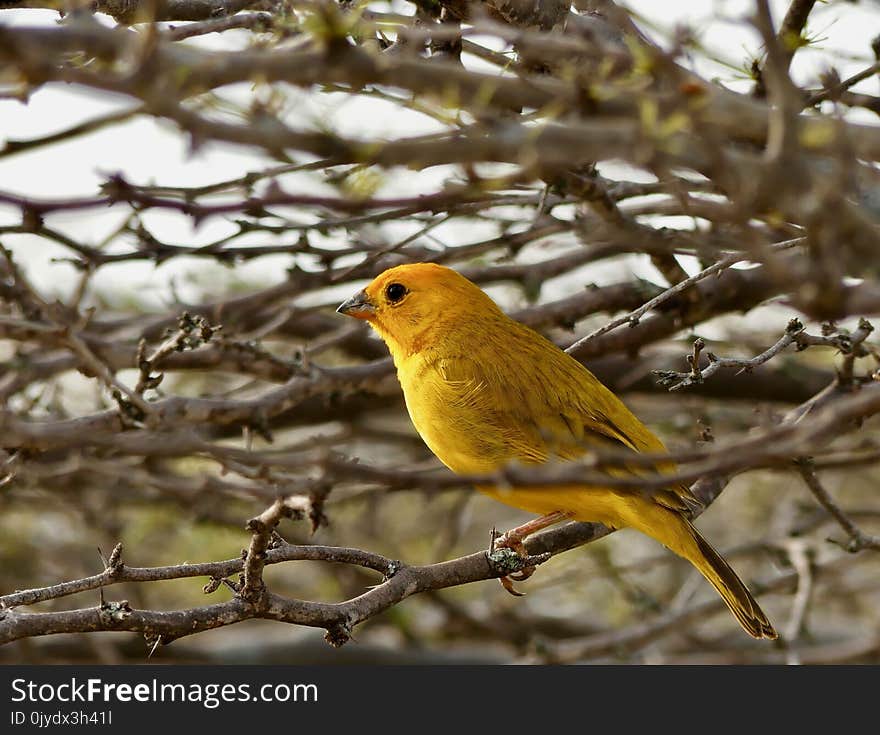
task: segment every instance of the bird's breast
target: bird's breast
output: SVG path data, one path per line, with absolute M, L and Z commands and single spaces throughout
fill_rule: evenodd
M 511 455 L 510 450 L 499 439 L 488 423 L 486 413 L 473 397 L 479 386 L 463 381 L 448 381 L 433 364 L 411 360 L 398 367 L 398 374 L 403 390 L 408 413 L 415 428 L 428 447 L 447 467 L 459 474 L 478 474 L 491 472 L 507 463 Z

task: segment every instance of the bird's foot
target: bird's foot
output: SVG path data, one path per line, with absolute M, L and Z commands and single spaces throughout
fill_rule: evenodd
M 503 588 L 510 594 L 517 597 L 525 596 L 525 593 L 519 591 L 515 588 L 513 583 L 514 579 L 514 575 L 507 575 L 498 579 Z M 528 569 L 534 570 L 534 566 Z
M 493 529 L 491 535 L 489 554 L 491 560 L 504 566 L 521 565 L 523 560 L 529 558 L 522 537 L 512 531 L 502 534 Z M 524 581 L 533 575 L 536 570 L 534 565 L 521 566 L 514 572 L 499 577 L 499 582 L 506 591 L 514 596 L 525 596 L 522 592 L 516 590 L 513 583 Z M 507 550 L 507 554 L 502 553 Z
M 519 529 L 514 529 L 503 534 L 497 534 L 494 539 L 493 550 L 502 549 L 509 549 L 522 558 L 528 558 L 529 556 L 524 543 L 524 537 L 515 532 Z M 517 581 L 524 581 L 534 574 L 536 566 L 529 566 L 509 575 L 511 578 Z
M 492 529 L 489 557 L 492 562 L 503 569 L 515 565 L 515 570 L 498 578 L 504 590 L 515 596 L 525 595 L 514 588 L 513 583 L 527 580 L 535 573 L 537 564 L 549 558 L 549 554 L 533 557 L 528 554 L 524 542 L 528 536 L 549 526 L 571 518 L 569 513 L 558 511 L 538 518 L 501 534 Z M 529 562 L 524 564 L 525 559 Z

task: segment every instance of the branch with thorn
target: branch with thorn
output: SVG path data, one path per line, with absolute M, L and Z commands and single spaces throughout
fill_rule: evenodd
M 816 472 L 814 464 L 810 458 L 800 458 L 796 463 L 797 469 L 809 490 L 820 504 L 848 535 L 848 540 L 843 543 L 828 539 L 851 553 L 855 553 L 865 549 L 880 550 L 880 537 L 870 535 L 863 532 L 836 503 L 820 481 Z
M 179 317 L 176 331 L 169 331 L 161 344 L 148 354 L 146 338 L 142 338 L 138 343 L 136 359 L 139 375 L 135 393 L 142 396 L 146 390 L 158 388 L 164 378 L 164 373 L 153 373 L 163 360 L 173 354 L 195 349 L 210 342 L 217 332 L 222 329 L 222 325 L 211 325 L 204 316 L 190 314 L 184 310 Z
M 830 326 L 823 330 L 823 335 L 809 334 L 800 320 L 796 318 L 790 320 L 782 337 L 765 351 L 751 358 L 721 358 L 711 352 L 706 352 L 707 366 L 701 368 L 701 357 L 706 345 L 704 338 L 698 338 L 693 342 L 693 352 L 685 357 L 690 368 L 688 372 L 665 370 L 652 371 L 661 385 L 666 386 L 672 391 L 700 384 L 722 369 L 735 369 L 737 375 L 750 371 L 772 359 L 793 344 L 799 352 L 813 346 L 828 346 L 833 347 L 846 356 L 845 364 L 851 377 L 854 358 L 868 356 L 871 352 L 862 346 L 874 328 L 865 318 L 860 320 L 858 328 L 852 333 L 847 332 Z

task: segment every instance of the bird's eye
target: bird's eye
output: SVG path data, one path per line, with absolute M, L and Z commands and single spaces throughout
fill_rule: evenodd
M 406 287 L 399 283 L 390 283 L 386 288 L 385 293 L 388 302 L 393 303 L 399 302 L 407 293 Z

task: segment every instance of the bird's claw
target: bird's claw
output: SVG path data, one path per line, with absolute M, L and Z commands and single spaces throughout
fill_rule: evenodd
M 500 534 L 493 528 L 491 534 L 490 555 L 501 549 L 509 549 L 525 560 L 529 556 L 525 548 L 522 537 L 511 533 Z M 513 584 L 514 581 L 521 582 L 527 580 L 536 572 L 536 566 L 526 566 L 521 569 L 499 578 L 499 582 L 508 593 L 514 596 L 521 597 L 526 594 L 516 590 Z
M 525 581 L 531 577 L 536 571 L 536 566 L 528 566 L 515 573 L 508 575 L 510 579 L 520 582 Z
M 516 590 L 513 584 L 514 577 L 512 575 L 508 575 L 499 578 L 499 581 L 503 588 L 510 594 L 514 596 L 519 597 L 525 596 L 525 593 L 520 592 Z

